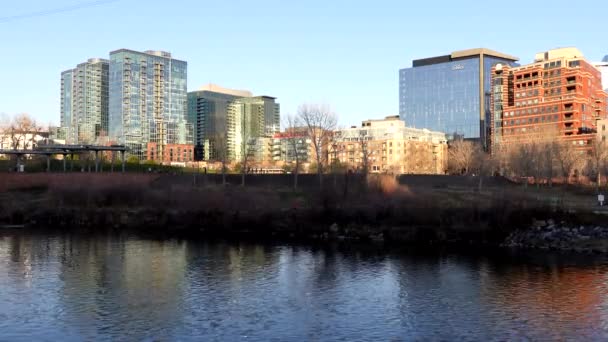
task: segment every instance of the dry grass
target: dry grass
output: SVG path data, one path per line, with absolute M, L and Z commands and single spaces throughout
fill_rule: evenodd
M 87 188 L 92 189 L 115 188 L 135 186 L 147 186 L 159 176 L 152 174 L 146 174 L 96 173 L 98 174 L 84 173 L 50 174 L 42 173 L 25 174 L 15 173 L 4 173 L 0 175 L 0 192 L 19 190 L 26 190 L 34 188 L 46 188 L 50 190 L 81 189 Z
M 112 174 L 16 175 L 1 179 L 0 185 L 0 209 L 0 219 L 18 212 L 22 215 L 30 210 L 59 210 L 63 208 L 79 209 L 115 208 L 119 210 L 150 209 L 156 212 L 220 213 L 224 215 L 235 215 L 255 217 L 268 217 L 275 220 L 280 220 L 295 209 L 322 224 L 337 222 L 341 224 L 358 223 L 377 227 L 384 226 L 421 226 L 438 228 L 447 227 L 468 230 L 484 229 L 498 231 L 505 228 L 524 225 L 534 219 L 554 218 L 561 215 L 560 210 L 565 208 L 564 200 L 553 205 L 554 192 L 543 192 L 515 187 L 485 190 L 481 192 L 461 189 L 411 188 L 397 184 L 393 177 L 373 175 L 368 178 L 365 187 L 354 183 L 348 188 L 334 187 L 327 183 L 323 192 L 311 189 L 295 192 L 290 189 L 270 189 L 266 187 L 245 187 L 235 186 L 225 187 L 217 185 L 198 187 L 181 184 L 157 185 L 155 175 L 135 174 Z

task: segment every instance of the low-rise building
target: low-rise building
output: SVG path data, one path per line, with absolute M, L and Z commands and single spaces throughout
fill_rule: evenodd
M 12 132 L 8 133 L 0 134 L 0 150 L 31 150 L 38 146 L 49 143 L 49 132 Z
M 444 174 L 447 168 L 447 141 L 445 133 L 407 127 L 404 121 L 400 120 L 399 116 L 389 116 L 384 119 L 363 121 L 361 127 L 353 127 L 335 132 L 334 141 L 330 148 L 329 155 L 331 162 L 339 162 L 347 166 L 349 170 L 356 172 L 366 170 L 373 173 L 420 174 Z
M 302 127 L 275 134 L 272 140 L 272 157 L 274 162 L 284 162 L 290 164 L 296 162 L 296 157 L 299 157 L 299 161 L 302 163 L 310 163 L 314 158 L 313 153 L 314 149 L 311 138 L 309 136 L 307 128 Z
M 175 162 L 192 162 L 194 159 L 194 145 L 186 144 L 170 144 L 164 145 L 164 149 L 160 149 L 158 144 L 154 142 L 148 142 L 146 152 L 147 154 L 145 159 L 158 162 L 165 164 L 169 164 Z

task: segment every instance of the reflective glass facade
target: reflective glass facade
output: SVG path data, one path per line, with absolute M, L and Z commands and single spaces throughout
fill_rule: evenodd
M 455 134 L 462 135 L 466 138 L 484 138 L 485 134 L 489 127 L 485 127 L 489 113 L 489 100 L 491 68 L 495 63 L 514 64 L 514 60 L 505 59 L 486 55 L 477 54 L 468 57 L 454 58 L 443 56 L 416 63 L 414 67 L 400 70 L 399 81 L 399 112 L 401 119 L 405 121 L 407 126 L 443 132 L 451 136 Z M 479 68 L 482 62 L 484 67 Z
M 219 158 L 220 154 L 218 150 L 219 146 L 226 148 L 226 152 L 228 160 L 241 160 L 243 153 L 243 140 L 273 136 L 280 131 L 280 107 L 273 97 L 263 96 L 239 96 L 231 94 L 203 90 L 188 93 L 188 118 L 195 128 L 196 159 L 211 160 Z M 225 139 L 225 144 L 217 141 L 217 139 Z
M 187 62 L 173 59 L 169 53 L 153 51 L 139 52 L 123 49 L 110 52 L 110 61 L 109 90 L 110 94 L 109 109 L 109 124 L 110 136 L 120 143 L 126 144 L 130 149 L 130 153 L 142 159 L 146 159 L 146 149 L 149 142 L 156 144 L 159 155 L 163 155 L 165 146 L 173 144 L 193 144 L 193 129 L 187 118 Z
M 479 137 L 480 108 L 479 85 L 479 59 L 469 59 L 405 69 L 400 70 L 400 116 L 407 126 L 418 128 L 426 128 L 432 131 L 439 131 L 448 134 L 456 133 L 462 134 L 466 137 Z
M 109 99 L 108 84 L 109 60 L 95 58 L 80 64 L 74 69 L 64 71 L 61 75 L 61 124 L 66 134 L 66 142 L 72 144 L 95 144 L 100 136 L 107 136 L 108 130 L 108 103 Z
M 60 123 L 61 127 L 68 127 L 72 126 L 72 117 L 73 85 L 73 78 L 74 70 L 70 69 L 65 71 L 61 73 L 61 86 Z

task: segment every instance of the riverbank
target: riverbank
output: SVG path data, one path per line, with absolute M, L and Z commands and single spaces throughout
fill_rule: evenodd
M 326 183 L 324 191 L 310 189 L 297 191 L 288 188 L 200 186 L 172 184 L 169 177 L 160 182 L 153 176 L 105 175 L 101 178 L 79 175 L 68 180 L 27 184 L 27 178 L 23 178 L 23 186 L 10 188 L 0 193 L 0 225 L 21 225 L 35 229 L 54 229 L 85 232 L 106 231 L 131 231 L 145 234 L 194 238 L 216 238 L 269 240 L 276 239 L 336 241 L 352 241 L 393 244 L 439 245 L 443 244 L 497 246 L 605 251 L 597 246 L 607 246 L 608 232 L 604 235 L 582 235 L 581 241 L 591 240 L 595 244 L 590 247 L 575 241 L 576 233 L 570 240 L 561 238 L 544 246 L 547 231 L 536 229 L 539 222 L 563 222 L 563 227 L 602 226 L 608 217 L 593 213 L 593 206 L 588 210 L 567 208 L 563 202 L 553 196 L 542 197 L 536 192 L 523 190 L 520 186 L 503 186 L 482 191 L 443 189 L 399 185 L 391 177 L 370 177 L 366 183 L 349 182 L 347 187 Z

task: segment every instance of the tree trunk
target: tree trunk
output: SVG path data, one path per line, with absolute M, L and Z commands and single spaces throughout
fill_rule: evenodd
M 226 184 L 226 168 L 224 163 L 222 163 L 222 185 L 225 186 Z
M 294 172 L 294 191 L 297 191 L 298 185 L 298 177 L 299 167 L 299 163 L 300 162 L 296 161 L 296 166 Z
M 320 189 L 324 188 L 323 187 L 322 167 L 320 163 L 318 163 L 317 170 L 319 181 L 319 185 Z
M 247 164 L 245 160 L 242 165 L 241 176 L 241 186 L 245 186 L 245 181 L 247 169 Z

